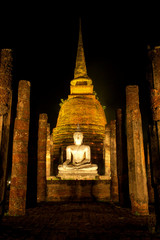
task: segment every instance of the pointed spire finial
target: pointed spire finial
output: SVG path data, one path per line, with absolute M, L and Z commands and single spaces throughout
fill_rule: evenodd
M 87 71 L 86 67 L 85 58 L 83 46 L 82 34 L 81 19 L 78 21 L 80 22 L 79 25 L 79 36 L 78 47 L 77 51 L 76 64 L 74 72 L 74 78 L 85 77 L 87 77 Z

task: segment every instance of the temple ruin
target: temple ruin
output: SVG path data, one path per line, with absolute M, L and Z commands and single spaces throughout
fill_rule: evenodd
M 79 124 L 82 131 L 84 135 L 84 143 L 91 146 L 91 156 L 93 163 L 98 164 L 99 168 L 99 174 L 102 175 L 104 174 L 103 148 L 103 141 L 105 134 L 105 126 L 107 123 L 106 117 L 103 109 L 99 101 L 97 100 L 93 90 L 92 80 L 88 77 L 87 72 L 84 53 L 82 37 L 81 25 L 80 25 L 78 46 L 76 62 L 74 73 L 74 79 L 70 83 L 70 94 L 66 100 L 65 100 L 60 109 L 57 121 L 56 128 L 53 129 L 53 155 L 54 157 L 52 165 L 57 168 L 59 157 L 60 152 L 63 151 L 63 157 L 65 161 L 65 152 L 66 146 L 73 144 L 73 133 Z M 55 169 L 50 171 L 56 173 Z
M 37 203 L 48 201 L 101 201 L 118 203 L 122 206 L 129 206 L 134 215 L 140 215 L 144 216 L 149 215 L 149 203 L 155 204 L 157 224 L 160 228 L 160 167 L 159 163 L 160 133 L 160 47 L 156 47 L 148 50 L 148 72 L 147 79 L 150 84 L 150 105 L 152 112 L 152 121 L 148 127 L 149 141 L 147 144 L 147 156 L 145 160 L 145 150 L 142 125 L 143 125 L 141 114 L 139 94 L 139 86 L 135 85 L 130 85 L 126 86 L 126 105 L 123 110 L 118 108 L 116 114 L 116 118 L 107 123 L 104 109 L 96 97 L 92 80 L 88 77 L 83 46 L 81 25 L 80 25 L 77 55 L 74 73 L 74 78 L 70 83 L 70 94 L 67 99 L 62 102 L 57 121 L 56 127 L 50 132 L 50 123 L 48 123 L 48 113 L 39 113 L 37 136 L 38 134 L 37 145 L 36 173 L 37 185 L 36 199 Z M 30 89 L 32 91 L 32 87 L 29 81 L 21 80 L 19 83 L 18 91 L 17 114 L 14 120 L 14 132 L 12 142 L 12 166 L 11 181 L 9 203 L 9 215 L 13 216 L 18 215 L 25 215 L 26 205 L 27 183 L 28 155 L 29 128 L 30 118 Z M 2 216 L 4 211 L 4 207 L 7 177 L 8 146 L 12 100 L 12 90 L 11 86 L 12 78 L 12 51 L 9 49 L 0 49 L 0 150 L 1 154 L 0 169 L 0 215 Z M 79 143 L 75 141 L 75 134 L 77 127 L 83 141 Z M 81 162 L 85 165 L 81 169 Z M 83 172 L 83 177 L 79 174 Z M 86 176 L 83 171 L 87 172 Z M 71 168 L 73 171 L 69 172 Z

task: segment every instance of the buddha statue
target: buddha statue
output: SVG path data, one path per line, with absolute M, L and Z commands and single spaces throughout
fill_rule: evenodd
M 66 160 L 63 164 L 58 166 L 59 173 L 67 172 L 70 173 L 76 172 L 77 173 L 91 173 L 93 172 L 97 174 L 97 171 L 98 167 L 96 164 L 92 164 L 91 161 L 91 153 L 90 146 L 82 144 L 83 140 L 83 134 L 80 129 L 78 124 L 78 126 L 77 129 L 73 135 L 74 141 L 74 145 L 67 146 L 66 151 Z

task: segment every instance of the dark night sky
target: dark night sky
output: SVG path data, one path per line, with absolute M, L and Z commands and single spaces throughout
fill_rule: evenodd
M 37 115 L 43 112 L 47 113 L 52 127 L 55 127 L 58 115 L 60 99 L 66 99 L 69 93 L 70 86 L 70 82 L 73 78 L 74 68 L 77 48 L 79 20 L 80 14 L 82 19 L 82 27 L 84 47 L 87 67 L 89 76 L 93 81 L 94 89 L 97 93 L 100 100 L 101 104 L 106 106 L 106 114 L 108 121 L 115 118 L 115 108 L 125 106 L 125 86 L 131 84 L 138 84 L 140 88 L 140 93 L 142 108 L 142 113 L 146 122 L 147 116 L 147 107 L 148 101 L 147 84 L 145 78 L 145 70 L 147 47 L 148 44 L 160 44 L 160 38 L 158 10 L 156 5 L 152 4 L 148 1 L 148 5 L 143 1 L 142 5 L 133 3 L 131 1 L 127 4 L 113 2 L 104 6 L 97 2 L 86 9 L 85 5 L 81 6 L 87 11 L 81 13 L 79 9 L 68 5 L 54 6 L 40 3 L 36 6 L 24 4 L 15 10 L 10 6 L 3 11 L 4 16 L 1 21 L 1 47 L 13 48 L 14 52 L 13 90 L 14 98 L 13 108 L 16 106 L 17 83 L 21 79 L 29 80 L 31 83 L 31 110 Z

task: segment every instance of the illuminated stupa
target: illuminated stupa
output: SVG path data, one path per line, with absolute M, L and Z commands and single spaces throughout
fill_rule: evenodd
M 65 100 L 60 109 L 58 118 L 56 126 L 53 130 L 53 167 L 55 168 L 60 162 L 62 155 L 65 161 L 65 151 L 67 146 L 73 144 L 73 134 L 76 128 L 78 123 L 84 135 L 84 144 L 91 146 L 91 155 L 92 163 L 96 163 L 98 165 L 99 173 L 102 174 L 104 173 L 103 147 L 103 142 L 105 131 L 105 126 L 107 123 L 105 115 L 103 108 L 98 100 L 97 100 L 93 90 L 92 80 L 88 77 L 87 72 L 84 53 L 83 45 L 81 27 L 80 23 L 79 38 L 78 47 L 76 60 L 76 64 L 74 72 L 74 79 L 70 83 L 70 94 L 67 100 Z

